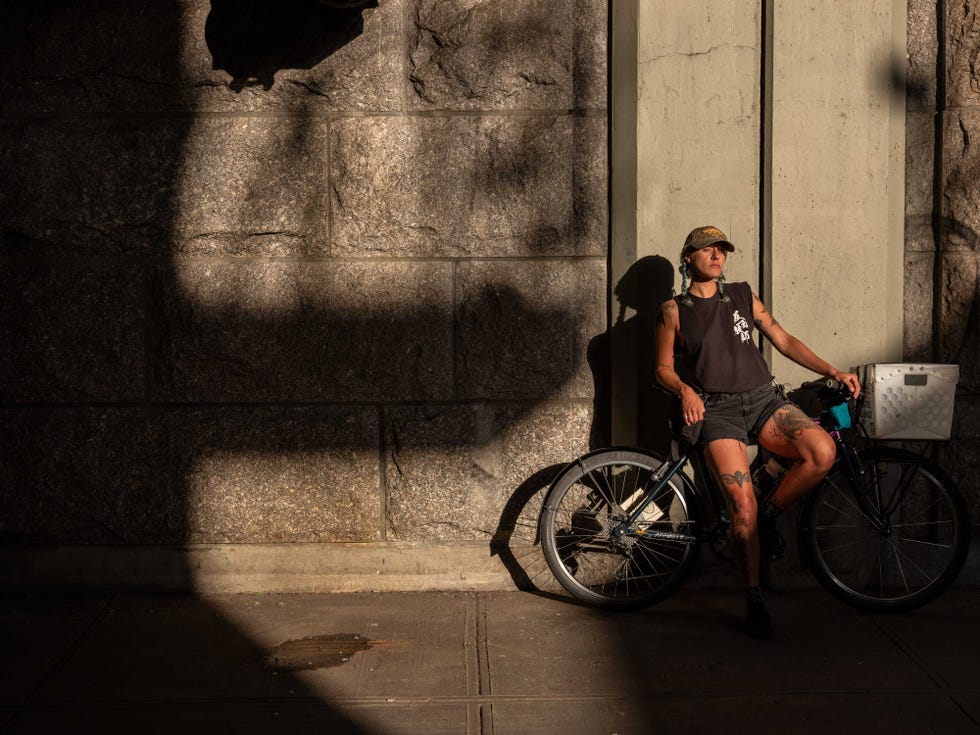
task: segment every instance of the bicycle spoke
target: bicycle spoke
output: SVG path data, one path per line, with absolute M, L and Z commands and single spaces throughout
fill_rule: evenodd
M 892 539 L 890 545 L 891 545 L 894 557 L 905 588 L 906 593 L 910 591 L 908 583 L 898 550 L 893 540 Z
M 617 506 L 614 501 L 613 496 L 613 489 L 601 467 L 598 474 L 602 479 L 602 484 L 605 484 L 606 491 L 604 495 L 603 490 L 596 482 L 595 489 L 610 508 L 616 508 Z M 594 479 L 596 472 L 591 470 L 587 475 L 590 479 Z
M 828 481 L 828 484 L 833 487 L 845 502 L 855 511 L 863 517 L 865 514 L 858 504 L 845 494 L 843 490 L 837 485 L 831 481 Z
M 936 542 L 932 542 L 924 541 L 916 539 L 908 538 L 903 538 L 902 541 L 906 543 L 912 543 L 919 544 L 927 546 L 936 547 L 946 549 L 951 549 L 953 548 L 952 544 L 943 544 Z
M 842 549 L 849 548 L 858 544 L 863 543 L 859 540 L 857 541 L 852 541 L 832 547 L 822 549 L 822 553 L 826 555 L 831 554 L 838 551 Z
M 906 560 L 907 564 L 914 568 L 920 574 L 922 579 L 931 579 L 930 575 L 923 571 L 921 567 L 917 565 L 910 555 L 906 553 L 904 556 Z M 898 545 L 896 545 L 896 554 L 900 553 L 899 552 Z
M 918 468 L 910 465 L 898 465 L 899 469 L 899 474 L 898 483 L 892 492 L 890 501 L 886 506 L 882 506 L 883 510 L 882 517 L 890 517 L 905 494 L 913 478 L 918 472 Z

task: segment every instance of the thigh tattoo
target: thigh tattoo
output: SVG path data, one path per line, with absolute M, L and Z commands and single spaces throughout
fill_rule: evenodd
M 808 416 L 796 406 L 789 405 L 777 410 L 773 417 L 773 423 L 771 427 L 771 433 L 774 438 L 785 437 L 793 442 L 800 437 L 805 429 L 813 427 L 814 423 L 812 418 Z

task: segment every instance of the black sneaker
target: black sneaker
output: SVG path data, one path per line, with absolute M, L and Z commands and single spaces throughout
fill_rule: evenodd
M 773 635 L 773 628 L 770 616 L 762 604 L 749 604 L 747 608 L 747 614 L 741 630 L 750 637 L 757 639 L 770 639 Z
M 786 546 L 785 539 L 779 531 L 776 525 L 776 520 L 760 513 L 758 520 L 758 528 L 760 544 L 760 552 L 767 555 L 770 560 L 775 561 L 780 561 L 784 559 Z

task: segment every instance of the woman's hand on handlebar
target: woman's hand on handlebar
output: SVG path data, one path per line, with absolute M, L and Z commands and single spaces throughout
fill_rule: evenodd
M 861 392 L 861 384 L 857 374 L 842 372 L 835 369 L 826 376 L 839 381 L 850 390 L 853 398 L 857 398 Z
M 704 413 L 704 403 L 698 394 L 687 385 L 682 385 L 680 393 L 682 412 L 683 417 L 686 425 L 692 425 L 703 419 Z

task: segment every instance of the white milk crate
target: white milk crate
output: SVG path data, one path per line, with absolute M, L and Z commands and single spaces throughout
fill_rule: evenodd
M 881 439 L 941 440 L 950 438 L 956 386 L 959 378 L 959 366 L 942 364 L 870 364 L 860 366 L 856 369 L 865 392 L 865 401 L 861 412 L 860 421 L 870 437 Z

